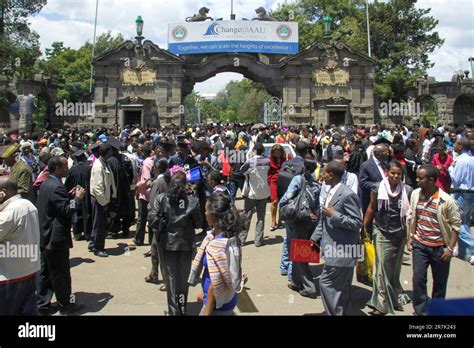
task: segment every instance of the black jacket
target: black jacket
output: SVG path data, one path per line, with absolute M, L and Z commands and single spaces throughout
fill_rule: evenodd
M 50 175 L 42 184 L 39 191 L 37 203 L 40 227 L 40 247 L 44 249 L 67 249 L 72 247 L 71 229 L 72 221 L 72 214 L 75 210 L 74 206 L 79 206 L 81 200 L 74 199 L 73 204 L 65 187 L 60 180 Z
M 163 199 L 162 194 L 165 198 L 166 206 L 165 210 L 168 214 L 169 222 L 165 230 L 159 239 L 160 246 L 166 250 L 171 251 L 192 251 L 195 247 L 195 229 L 201 228 L 201 216 L 199 202 L 197 198 L 187 195 L 181 204 L 176 204 L 170 201 L 167 193 L 161 193 L 154 201 L 148 216 L 148 221 L 151 226 L 160 209 L 160 203 Z
M 407 164 L 406 171 L 407 169 L 407 174 L 405 178 L 405 184 L 406 184 L 414 188 L 418 187 L 417 186 L 416 177 L 416 172 L 418 167 L 423 163 L 419 155 L 415 153 L 409 148 L 408 148 L 405 153 L 405 160 Z
M 366 151 L 361 144 L 355 146 L 347 163 L 347 171 L 353 173 L 357 175 L 359 175 L 361 164 L 367 161 L 367 155 Z
M 364 214 L 367 209 L 369 205 L 370 201 L 370 196 L 371 192 L 377 183 L 382 182 L 383 178 L 373 157 L 367 161 L 362 164 L 360 169 L 359 178 L 360 195 L 362 202 L 362 207 Z

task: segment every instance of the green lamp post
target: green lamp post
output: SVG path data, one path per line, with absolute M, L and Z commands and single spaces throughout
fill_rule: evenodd
M 136 38 L 139 44 L 140 44 L 144 37 L 142 36 L 143 32 L 143 28 L 144 22 L 141 16 L 138 16 L 136 19 L 135 24 L 136 22 L 136 28 L 137 34 Z
M 324 33 L 325 36 L 330 36 L 331 32 L 331 31 L 333 20 L 329 15 L 327 15 L 323 17 Z

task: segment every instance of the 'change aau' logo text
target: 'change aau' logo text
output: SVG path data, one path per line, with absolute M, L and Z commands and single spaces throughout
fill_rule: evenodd
M 213 22 L 208 28 L 204 36 L 210 36 L 219 35 L 216 30 L 216 26 L 217 28 L 219 25 L 219 23 Z
M 177 26 L 179 27 L 175 27 L 172 32 L 174 39 L 178 41 L 184 40 L 187 35 L 187 29 L 181 26 Z
M 290 27 L 286 25 L 282 25 L 277 28 L 277 34 L 281 39 L 286 40 L 290 38 L 292 34 L 292 31 Z

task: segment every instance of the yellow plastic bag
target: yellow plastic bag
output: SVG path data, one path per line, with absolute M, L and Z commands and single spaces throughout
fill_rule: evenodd
M 357 281 L 368 286 L 372 286 L 373 274 L 374 270 L 375 254 L 375 249 L 373 244 L 366 230 L 364 230 L 362 237 L 362 242 L 364 250 L 364 256 L 363 260 L 357 263 L 356 272 Z

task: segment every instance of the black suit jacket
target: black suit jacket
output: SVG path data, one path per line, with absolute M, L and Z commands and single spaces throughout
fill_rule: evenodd
M 361 165 L 359 176 L 359 182 L 360 192 L 362 203 L 362 207 L 364 214 L 367 209 L 370 202 L 370 196 L 371 192 L 375 185 L 383 180 L 383 178 L 373 157 Z
M 40 230 L 40 247 L 44 249 L 67 249 L 72 247 L 71 229 L 72 221 L 72 214 L 74 210 L 74 206 L 79 206 L 80 201 L 76 199 L 73 205 L 65 187 L 60 180 L 50 176 L 42 183 L 39 191 L 37 203 L 39 216 Z

